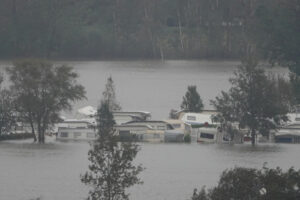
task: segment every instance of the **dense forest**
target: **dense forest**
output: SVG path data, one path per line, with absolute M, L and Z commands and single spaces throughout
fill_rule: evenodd
M 246 45 L 249 41 L 257 46 L 262 58 L 282 58 L 282 47 L 289 58 L 284 60 L 291 60 L 290 57 L 299 59 L 300 7 L 300 0 L 84 0 L 0 0 L 0 59 L 27 57 L 43 57 L 55 59 L 130 59 L 134 58 L 159 59 L 238 59 L 243 55 Z

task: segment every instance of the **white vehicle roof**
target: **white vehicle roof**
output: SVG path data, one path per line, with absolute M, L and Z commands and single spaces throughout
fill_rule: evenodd
M 78 113 L 86 116 L 93 116 L 97 113 L 97 109 L 91 106 L 86 106 L 77 110 Z
M 185 113 L 181 119 L 183 121 L 190 124 L 202 124 L 207 123 L 212 124 L 212 118 L 213 114 L 209 113 Z

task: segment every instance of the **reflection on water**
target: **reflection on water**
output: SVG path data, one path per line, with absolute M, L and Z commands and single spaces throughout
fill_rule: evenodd
M 143 199 L 148 200 L 170 199 L 177 200 L 187 199 L 191 194 L 195 187 L 199 188 L 205 185 L 209 187 L 215 185 L 221 172 L 227 168 L 231 168 L 235 166 L 241 166 L 261 168 L 266 161 L 268 167 L 274 167 L 279 166 L 286 169 L 291 166 L 300 167 L 300 161 L 297 157 L 300 149 L 299 145 L 260 144 L 253 148 L 250 144 L 238 145 L 227 145 L 179 144 L 159 144 L 141 143 L 141 149 L 136 160 L 137 163 L 142 163 L 146 169 L 141 176 L 144 182 L 143 185 L 136 186 L 130 190 L 132 199 L 137 200 Z M 84 199 L 87 195 L 87 188 L 80 181 L 79 175 L 86 171 L 88 165 L 87 154 L 90 147 L 88 143 L 84 142 L 74 142 L 63 143 L 53 140 L 44 145 L 33 144 L 31 140 L 24 141 L 0 142 L 0 199 L 11 200 L 24 200 L 39 197 L 46 200 L 76 200 Z

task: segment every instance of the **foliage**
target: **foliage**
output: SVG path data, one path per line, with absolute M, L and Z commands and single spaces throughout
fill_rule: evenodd
M 93 188 L 89 193 L 88 199 L 95 200 L 106 200 L 129 199 L 129 195 L 126 191 L 126 189 L 136 184 L 140 184 L 141 182 L 137 175 L 144 169 L 140 165 L 136 166 L 133 164 L 133 160 L 136 156 L 140 148 L 135 143 L 119 143 L 113 126 L 115 124 L 108 102 L 102 101 L 99 109 L 97 118 L 98 122 L 98 139 L 92 145 L 92 149 L 88 152 L 90 164 L 88 172 L 81 176 L 81 181 Z
M 257 42 L 260 48 L 264 53 L 266 58 L 273 64 L 277 63 L 281 66 L 289 67 L 291 73 L 290 77 L 293 88 L 294 95 L 296 96 L 294 104 L 300 104 L 300 96 L 299 98 L 300 90 L 299 78 L 300 74 L 300 50 L 299 52 L 300 40 L 299 36 L 300 28 L 300 0 L 291 0 L 287 1 L 283 0 L 266 0 L 258 7 L 256 11 L 257 19 L 257 25 L 260 30 L 259 38 L 260 38 Z
M 190 143 L 191 141 L 191 135 L 189 134 L 184 135 L 184 139 L 183 137 L 185 143 Z
M 121 106 L 119 104 L 116 100 L 115 89 L 114 83 L 112 77 L 110 76 L 107 80 L 107 82 L 105 86 L 105 91 L 103 93 L 103 100 L 109 104 L 109 109 L 112 111 L 119 111 L 121 110 Z
M 253 145 L 255 141 L 255 136 L 257 131 L 264 135 L 268 135 L 270 129 L 275 129 L 278 124 L 287 120 L 286 115 L 290 108 L 291 90 L 289 83 L 282 78 L 281 77 L 267 76 L 264 70 L 259 68 L 256 61 L 252 59 L 245 62 L 235 71 L 234 78 L 229 79 L 232 86 L 228 92 L 222 91 L 220 96 L 216 97 L 216 99 L 211 101 L 212 105 L 219 111 L 224 123 L 229 122 L 238 122 L 241 127 L 247 126 L 251 131 Z
M 208 192 L 203 188 L 199 193 L 195 189 L 191 200 L 242 200 L 246 199 L 257 200 L 280 200 L 284 199 L 295 200 L 299 199 L 300 195 L 300 190 L 299 186 L 300 180 L 300 170 L 297 171 L 292 168 L 284 172 L 279 168 L 274 169 L 270 169 L 265 167 L 260 170 L 248 168 L 236 167 L 233 169 L 223 171 L 218 184 L 216 187 L 211 188 Z
M 16 116 L 15 107 L 13 102 L 13 98 L 11 92 L 5 89 L 0 88 L 0 134 L 1 136 L 4 132 L 6 134 L 10 133 L 12 127 L 15 123 L 16 121 Z M 2 81 L 2 76 L 0 81 L 0 85 Z
M 204 106 L 201 98 L 196 89 L 196 86 L 188 86 L 188 90 L 185 95 L 184 97 L 183 95 L 183 101 L 181 105 L 181 109 L 186 110 L 188 112 L 201 112 Z
M 300 0 L 288 0 L 290 1 L 278 0 L 274 1 L 268 0 L 270 1 L 266 1 L 257 8 L 257 16 L 259 19 L 259 23 L 257 24 L 262 31 L 263 34 L 261 36 L 263 41 L 261 45 L 267 55 L 267 58 L 273 63 L 279 63 L 280 65 L 289 67 L 290 71 L 300 76 L 300 53 L 299 49 L 300 43 L 300 39 L 298 35 L 300 31 Z
M 169 119 L 178 119 L 178 112 L 177 114 L 178 111 L 174 109 L 171 109 L 169 113 Z
M 292 89 L 294 96 L 295 100 L 294 98 L 294 104 L 300 104 L 300 76 L 295 74 L 296 73 L 291 73 L 290 75 L 290 79 L 292 87 Z
M 267 55 L 271 49 L 276 60 L 284 54 L 284 58 L 290 58 L 290 54 L 297 55 L 299 26 L 298 13 L 299 1 L 295 0 L 245 0 L 241 1 L 231 0 L 222 1 L 218 0 L 166 0 L 162 1 L 156 0 L 91 0 L 87 1 L 65 0 L 33 0 L 29 1 L 13 0 L 0 0 L 0 55 L 4 58 L 32 56 L 37 57 L 66 58 L 156 58 L 201 58 L 238 59 L 242 54 L 243 41 L 246 36 L 261 44 Z M 279 46 L 280 54 L 275 53 Z
M 59 66 L 56 66 L 49 62 L 44 60 L 38 60 L 28 59 L 14 62 L 14 66 L 6 69 L 8 74 L 9 74 L 11 83 L 11 90 L 13 94 L 17 111 L 20 115 L 21 120 L 31 125 L 32 132 L 35 136 L 35 129 L 37 129 L 38 136 L 38 140 L 40 143 L 44 143 L 44 139 L 45 131 L 52 125 L 60 120 L 59 115 L 60 111 L 65 110 L 71 110 L 71 103 L 84 98 L 85 91 L 82 85 L 76 83 L 76 79 L 78 78 L 78 74 L 73 71 L 72 67 L 63 65 Z
M 209 200 L 209 197 L 207 197 L 208 193 L 207 195 L 206 191 L 204 186 L 198 193 L 197 189 L 194 189 L 193 195 L 191 199 L 192 200 Z

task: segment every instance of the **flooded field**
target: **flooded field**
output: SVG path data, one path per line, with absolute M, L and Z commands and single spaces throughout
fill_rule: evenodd
M 133 200 L 165 200 L 169 199 L 176 200 L 184 200 L 190 197 L 194 188 L 199 188 L 205 185 L 209 187 L 216 184 L 221 173 L 224 169 L 239 166 L 261 168 L 266 161 L 268 167 L 274 167 L 279 166 L 286 169 L 292 166 L 299 168 L 300 164 L 298 157 L 300 150 L 300 145 L 265 144 L 254 147 L 248 144 L 231 146 L 227 145 L 173 144 L 156 144 L 142 143 L 140 151 L 136 160 L 137 163 L 142 163 L 146 170 L 140 175 L 145 184 L 133 187 L 130 191 Z M 87 152 L 89 148 L 89 144 L 84 142 L 76 143 L 71 142 L 67 143 L 56 142 L 53 138 L 44 145 L 32 144 L 30 140 L 22 141 L 4 142 L 0 142 L 0 199 L 11 200 L 28 200 L 34 198 L 40 197 L 44 200 L 83 200 L 87 196 L 88 188 L 80 182 L 80 175 L 86 171 L 88 165 Z
M 65 62 L 73 66 L 80 75 L 80 82 L 87 90 L 87 100 L 79 102 L 74 105 L 74 110 L 87 105 L 98 106 L 106 80 L 111 75 L 115 81 L 117 98 L 125 111 L 144 110 L 152 113 L 152 119 L 166 119 L 171 108 L 178 109 L 188 85 L 196 85 L 199 93 L 204 101 L 205 108 L 210 109 L 209 100 L 214 98 L 222 90 L 226 90 L 230 87 L 228 80 L 238 63 L 234 62 L 179 61 L 168 61 L 164 62 L 152 61 L 109 61 L 105 62 Z M 247 145 L 229 145 L 167 144 L 141 144 L 141 149 L 136 160 L 137 163 L 142 163 L 146 170 L 140 175 L 145 184 L 130 189 L 132 200 L 184 200 L 190 197 L 194 188 L 199 188 L 205 185 L 211 186 L 216 184 L 221 172 L 225 169 L 237 166 L 241 166 L 261 168 L 266 161 L 269 167 L 279 166 L 285 169 L 292 166 L 299 168 L 300 164 L 298 157 L 300 150 L 300 145 L 289 145 L 267 144 L 254 147 Z M 90 147 L 88 143 L 66 143 L 56 142 L 53 138 L 44 145 L 32 144 L 32 140 L 20 141 L 10 141 L 0 142 L 0 199 L 11 200 L 27 200 L 40 197 L 44 200 L 81 200 L 86 198 L 88 190 L 80 181 L 80 175 L 86 171 L 88 165 L 87 154 Z M 273 68 L 272 70 L 279 74 L 285 74 L 288 70 L 281 68 Z M 0 66 L 1 71 L 11 64 L 2 62 Z M 63 114 L 71 118 L 74 112 Z

